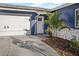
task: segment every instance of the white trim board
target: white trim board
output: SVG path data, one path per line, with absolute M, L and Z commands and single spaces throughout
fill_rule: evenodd
M 76 10 L 75 8 L 75 23 L 74 21 L 75 25 L 75 28 L 79 28 L 79 26 L 76 25 L 76 20 L 77 22 L 76 15 L 76 11 L 78 11 L 79 9 L 78 7 Z

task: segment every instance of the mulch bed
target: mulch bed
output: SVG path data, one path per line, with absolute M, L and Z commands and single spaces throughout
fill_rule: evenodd
M 59 55 L 64 56 L 79 56 L 79 51 L 76 52 L 69 48 L 68 45 L 68 44 L 70 41 L 65 39 L 54 37 L 53 37 L 51 41 L 51 39 L 47 37 L 43 37 L 43 40 L 41 40 L 56 50 Z

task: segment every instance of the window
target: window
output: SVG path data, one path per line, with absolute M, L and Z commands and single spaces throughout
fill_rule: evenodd
M 42 21 L 43 17 L 44 16 L 39 16 L 37 17 L 38 21 Z
M 9 29 L 9 26 L 7 26 L 7 29 Z
M 4 26 L 4 29 L 6 29 L 6 26 Z
M 79 27 L 79 9 L 76 9 L 75 14 L 75 26 L 78 27 Z
M 38 18 L 38 21 L 42 21 L 42 18 Z

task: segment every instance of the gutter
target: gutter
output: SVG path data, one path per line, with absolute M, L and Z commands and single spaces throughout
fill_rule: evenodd
M 54 8 L 50 10 L 52 11 L 51 12 L 58 10 L 62 8 L 70 6 L 76 3 L 66 3 L 62 5 Z

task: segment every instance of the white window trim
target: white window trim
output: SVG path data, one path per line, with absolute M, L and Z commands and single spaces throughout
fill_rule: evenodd
M 77 9 L 75 9 L 75 28 L 79 28 L 79 26 L 76 25 L 76 20 L 77 22 L 76 16 L 76 12 L 77 10 L 78 12 L 79 8 Z

